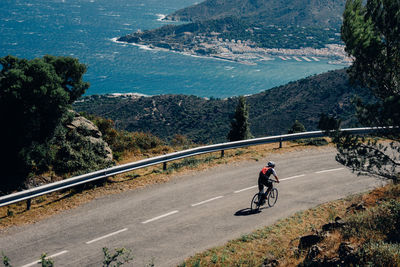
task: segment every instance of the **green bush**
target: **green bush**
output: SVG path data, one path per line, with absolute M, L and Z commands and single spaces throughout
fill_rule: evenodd
M 359 251 L 360 265 L 365 266 L 380 266 L 393 267 L 400 266 L 400 245 L 396 243 L 386 243 L 382 241 L 377 242 L 371 242 L 364 245 Z
M 387 241 L 394 242 L 400 242 L 400 202 L 395 200 L 391 200 L 382 204 L 378 206 L 365 211 L 356 213 L 348 218 L 348 222 L 350 227 L 345 228 L 344 231 L 346 237 L 357 236 L 369 239 L 371 238 L 374 232 L 377 236 L 382 235 L 386 238 Z
M 139 150 L 143 152 L 163 146 L 165 142 L 159 138 L 149 133 L 137 132 L 120 131 L 115 129 L 115 124 L 113 120 L 89 114 L 83 112 L 79 114 L 84 116 L 88 119 L 92 121 L 99 129 L 102 134 L 102 138 L 105 140 L 112 150 L 113 158 L 118 161 L 122 158 L 125 152 L 130 151 L 135 151 Z

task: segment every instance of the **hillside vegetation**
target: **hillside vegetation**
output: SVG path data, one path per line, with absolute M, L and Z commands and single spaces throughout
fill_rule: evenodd
M 255 47 L 272 48 L 298 49 L 309 47 L 318 49 L 323 48 L 328 44 L 342 44 L 339 34 L 345 2 L 341 0 L 313 0 L 309 1 L 299 0 L 292 1 L 286 0 L 235 0 L 231 1 L 223 0 L 208 0 L 199 4 L 179 10 L 165 17 L 166 20 L 175 21 L 184 21 L 189 23 L 177 25 L 171 24 L 155 29 L 150 29 L 143 31 L 138 31 L 121 37 L 118 41 L 148 45 L 153 48 L 161 48 L 201 55 L 220 55 L 226 53 L 220 50 L 228 42 L 235 42 L 239 39 L 247 51 Z
M 164 95 L 148 97 L 95 95 L 86 97 L 73 104 L 76 111 L 82 111 L 111 119 L 115 122 L 116 127 L 123 130 L 149 132 L 163 139 L 170 139 L 176 134 L 180 134 L 197 143 L 216 143 L 225 141 L 230 128 L 230 122 L 239 98 L 217 99 L 206 99 L 194 96 L 176 95 Z M 356 125 L 355 111 L 351 101 L 355 95 L 368 100 L 372 98 L 365 90 L 359 87 L 349 86 L 348 77 L 345 70 L 338 70 L 310 77 L 246 97 L 250 113 L 249 117 L 251 133 L 256 137 L 286 133 L 293 123 L 297 120 L 303 124 L 307 130 L 316 130 L 321 113 L 342 118 L 344 127 Z
M 267 25 L 274 24 L 279 25 L 312 26 L 329 27 L 338 28 L 341 24 L 345 1 L 341 0 L 313 0 L 309 1 L 299 0 L 207 0 L 196 5 L 178 10 L 165 18 L 170 20 L 191 21 L 201 21 L 213 19 L 218 19 L 226 17 L 237 17 L 249 23 L 254 24 Z

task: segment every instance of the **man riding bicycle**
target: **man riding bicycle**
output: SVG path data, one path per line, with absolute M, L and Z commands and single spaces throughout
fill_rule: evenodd
M 272 182 L 269 178 L 272 174 L 275 178 L 277 183 L 279 183 L 279 180 L 277 175 L 274 169 L 275 165 L 274 161 L 269 161 L 265 167 L 260 171 L 258 180 L 259 196 L 263 196 L 262 199 L 259 199 L 259 203 L 262 205 L 265 201 L 267 195 L 272 188 L 273 187 Z M 264 195 L 264 186 L 266 186 L 267 190 Z

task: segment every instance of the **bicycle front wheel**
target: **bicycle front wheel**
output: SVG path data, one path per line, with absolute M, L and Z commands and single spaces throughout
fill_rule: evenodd
M 277 201 L 278 197 L 278 190 L 275 188 L 274 188 L 269 192 L 268 197 L 268 203 L 269 207 L 273 207 Z
M 253 197 L 251 203 L 251 210 L 254 211 L 254 210 L 258 211 L 260 207 L 259 198 L 259 193 L 256 193 Z

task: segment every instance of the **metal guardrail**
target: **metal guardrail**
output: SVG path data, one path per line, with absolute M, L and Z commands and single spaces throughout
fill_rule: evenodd
M 28 202 L 28 210 L 30 207 L 30 201 L 31 199 L 42 195 L 69 188 L 82 184 L 105 178 L 138 169 L 147 167 L 158 164 L 164 163 L 164 170 L 166 162 L 208 153 L 221 151 L 221 156 L 223 156 L 224 150 L 233 149 L 257 145 L 279 142 L 281 147 L 283 141 L 290 141 L 309 138 L 313 138 L 327 136 L 323 131 L 313 131 L 311 132 L 306 132 L 258 138 L 246 140 L 217 144 L 199 147 L 150 158 L 109 168 L 70 178 L 60 181 L 11 194 L 0 197 L 0 207 L 27 200 Z M 351 128 L 349 129 L 342 129 L 341 131 L 350 133 L 351 134 L 368 134 L 383 128 Z

